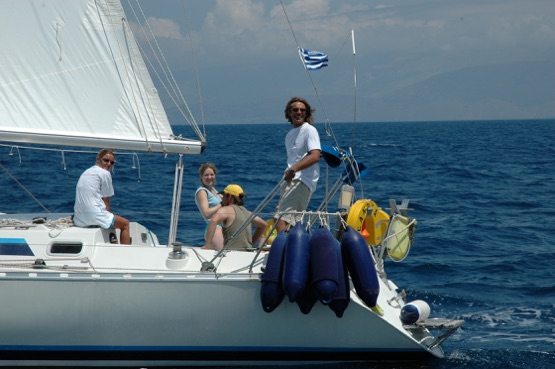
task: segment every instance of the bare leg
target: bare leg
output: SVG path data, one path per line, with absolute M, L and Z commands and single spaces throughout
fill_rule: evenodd
M 213 239 L 213 243 L 215 247 L 216 250 L 222 250 L 224 245 L 224 240 L 222 227 L 218 226 L 216 229 Z
M 120 244 L 124 244 L 128 245 L 131 243 L 130 236 L 130 229 L 129 220 L 120 216 L 114 214 L 115 218 L 114 228 L 120 229 Z
M 210 249 L 219 251 L 223 249 L 224 243 L 223 231 L 221 226 L 217 226 L 212 241 L 213 247 L 210 247 L 210 248 L 206 246 L 206 239 L 205 242 L 205 246 L 201 247 L 204 249 Z
M 276 229 L 277 233 L 279 233 L 283 230 L 287 228 L 289 224 L 285 221 L 283 220 L 279 220 L 277 224 Z

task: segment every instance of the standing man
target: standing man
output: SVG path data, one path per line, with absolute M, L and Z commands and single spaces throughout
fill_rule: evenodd
M 131 244 L 129 222 L 126 218 L 111 213 L 110 197 L 114 195 L 114 189 L 112 183 L 111 171 L 116 162 L 115 159 L 114 151 L 110 149 L 102 149 L 97 155 L 96 160 L 96 164 L 84 171 L 80 177 L 76 187 L 76 195 L 74 207 L 74 216 L 73 221 L 77 227 L 99 226 L 106 229 L 115 228 L 120 229 L 120 244 Z
M 281 212 L 304 211 L 307 207 L 312 194 L 316 188 L 320 172 L 319 163 L 321 152 L 320 138 L 317 130 L 313 125 L 313 110 L 305 99 L 298 97 L 293 97 L 287 102 L 284 112 L 286 119 L 292 124 L 292 128 L 285 137 L 285 146 L 287 154 L 287 168 L 283 177 L 287 184 L 282 188 L 280 200 L 277 211 Z M 296 221 L 293 214 L 284 214 L 279 220 L 276 228 L 279 233 L 289 225 L 293 225 Z
M 244 207 L 244 202 L 246 195 L 241 187 L 235 184 L 229 184 L 223 191 L 222 205 L 212 217 L 209 221 L 205 236 L 205 249 L 214 249 L 219 250 L 223 249 L 214 243 L 215 239 L 214 236 L 219 224 L 221 224 L 224 238 L 224 247 L 227 249 L 248 251 L 252 249 L 254 244 L 259 241 L 268 223 L 258 216 L 256 216 L 251 220 L 249 225 L 239 232 L 233 241 L 230 241 L 232 237 L 249 218 L 253 214 Z M 255 227 L 254 235 L 251 232 L 251 226 Z

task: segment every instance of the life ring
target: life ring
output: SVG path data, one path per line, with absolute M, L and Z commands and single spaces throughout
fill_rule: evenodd
M 387 231 L 390 219 L 389 215 L 385 211 L 378 207 L 376 203 L 369 199 L 363 199 L 355 202 L 351 207 L 348 214 L 346 222 L 363 236 L 369 246 L 377 246 L 382 242 Z
M 410 249 L 413 240 L 415 228 L 417 223 L 415 219 L 398 214 L 394 214 L 391 219 L 383 244 L 387 251 L 387 256 L 394 261 L 400 262 L 406 258 Z
M 363 236 L 367 235 L 366 240 L 369 245 L 376 246 L 380 244 L 383 240 L 388 229 L 390 218 L 388 214 L 383 210 L 379 208 L 372 209 L 371 214 L 366 217 L 363 226 Z M 366 234 L 364 234 L 364 230 L 366 230 Z

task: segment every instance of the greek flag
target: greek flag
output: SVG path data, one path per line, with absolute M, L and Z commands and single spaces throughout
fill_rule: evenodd
M 328 55 L 318 51 L 313 51 L 303 48 L 299 48 L 299 54 L 304 65 L 306 69 L 311 70 L 317 70 L 328 65 Z

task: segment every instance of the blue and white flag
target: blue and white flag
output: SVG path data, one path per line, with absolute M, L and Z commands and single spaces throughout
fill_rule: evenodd
M 318 51 L 313 51 L 303 48 L 299 48 L 299 54 L 304 65 L 306 69 L 311 70 L 317 70 L 328 65 L 328 55 Z

